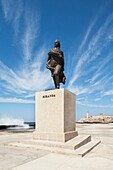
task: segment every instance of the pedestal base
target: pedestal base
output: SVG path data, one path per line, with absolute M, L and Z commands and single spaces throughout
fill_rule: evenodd
M 40 133 L 36 130 L 33 135 L 33 138 L 37 140 L 47 140 L 52 141 L 65 142 L 73 138 L 78 135 L 78 132 L 76 131 L 69 132 L 63 133 Z
M 65 142 L 73 138 L 78 135 L 75 125 L 75 94 L 65 89 L 55 89 L 51 90 L 39 92 L 36 93 L 35 107 L 35 118 L 36 128 L 34 133 L 33 136 L 34 139 L 47 140 L 54 141 Z

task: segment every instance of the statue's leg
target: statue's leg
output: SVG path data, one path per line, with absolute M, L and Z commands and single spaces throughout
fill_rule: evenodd
M 59 76 L 57 75 L 55 75 L 55 79 L 56 87 L 58 90 L 60 87 L 59 80 Z
M 57 85 L 55 80 L 55 76 L 53 77 L 55 88 L 57 88 Z
M 55 86 L 56 88 L 60 88 L 60 79 L 59 74 L 60 76 L 61 66 L 59 65 L 58 64 L 55 68 L 54 74 L 54 78 Z

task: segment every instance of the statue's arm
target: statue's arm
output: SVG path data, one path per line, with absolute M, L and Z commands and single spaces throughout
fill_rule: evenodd
M 48 53 L 48 58 L 46 64 L 46 68 L 50 70 L 50 71 L 54 71 L 54 69 L 55 68 L 51 67 L 50 63 L 51 57 L 50 58 L 50 53 Z

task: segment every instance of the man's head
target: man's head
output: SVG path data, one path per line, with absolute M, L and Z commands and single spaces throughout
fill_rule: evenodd
M 59 47 L 60 49 L 60 41 L 59 40 L 55 40 L 54 47 Z

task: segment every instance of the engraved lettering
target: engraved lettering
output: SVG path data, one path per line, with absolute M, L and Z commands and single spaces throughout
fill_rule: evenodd
M 44 98 L 55 97 L 55 94 L 50 94 L 52 95 L 45 95 L 41 97 Z

